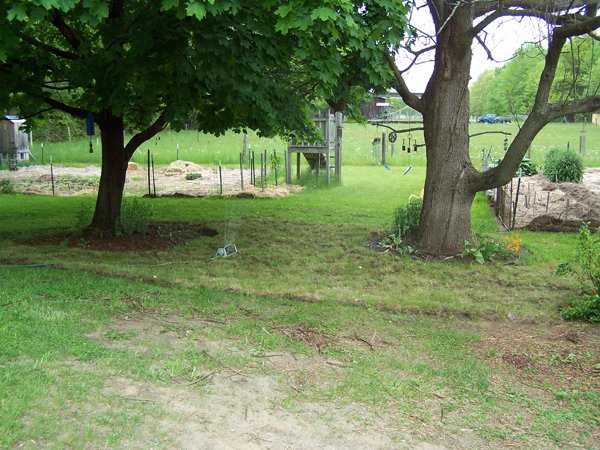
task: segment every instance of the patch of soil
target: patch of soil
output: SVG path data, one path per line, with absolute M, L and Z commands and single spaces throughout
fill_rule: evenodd
M 600 360 L 600 326 L 575 323 L 551 324 L 531 324 L 503 321 L 481 322 L 478 331 L 482 337 L 479 346 L 482 356 L 493 365 L 510 366 L 519 370 L 518 378 L 522 381 L 527 380 L 527 386 L 540 388 L 547 384 L 555 386 L 557 390 L 562 390 L 566 386 L 588 386 L 592 390 L 600 390 L 600 376 L 595 367 Z
M 202 330 L 214 326 L 213 320 L 200 317 L 186 318 L 170 313 L 163 314 L 145 306 L 140 299 L 129 298 L 133 311 L 114 319 L 107 328 L 90 334 L 90 338 L 106 347 L 123 349 L 145 357 L 155 357 L 154 346 L 160 346 L 163 352 L 166 344 L 174 351 L 193 348 L 216 363 L 216 368 L 198 370 L 193 379 L 175 379 L 157 365 L 156 371 L 165 375 L 163 382 L 151 383 L 119 376 L 110 379 L 101 390 L 102 396 L 116 399 L 125 404 L 155 404 L 159 412 L 145 415 L 138 432 L 121 443 L 123 447 L 141 448 L 160 439 L 160 447 L 188 449 L 205 448 L 209 449 L 232 448 L 257 449 L 261 448 L 318 449 L 353 448 L 386 449 L 390 448 L 431 450 L 444 448 L 415 439 L 409 423 L 401 424 L 393 412 L 361 404 L 338 404 L 330 400 L 294 402 L 291 410 L 280 407 L 290 396 L 303 396 L 326 373 L 342 374 L 348 365 L 318 356 L 293 355 L 284 352 L 272 353 L 254 353 L 241 342 L 215 340 Z M 317 345 L 323 334 L 302 326 L 280 330 Z M 220 354 L 230 354 L 236 358 L 250 358 L 256 360 L 240 369 L 228 367 L 220 360 Z
M 581 225 L 584 220 L 562 220 L 558 218 L 546 215 L 542 215 L 535 218 L 527 225 L 527 229 L 534 231 L 541 231 L 560 232 L 564 231 L 571 232 L 578 232 Z M 586 220 L 584 221 L 589 222 L 591 230 L 600 227 L 600 220 L 595 219 Z
M 529 177 L 514 178 L 511 183 L 505 186 L 505 195 L 504 204 L 502 208 L 505 212 L 501 220 L 506 227 L 511 226 L 512 214 L 516 210 L 514 221 L 514 228 L 526 228 L 537 231 L 577 231 L 583 222 L 591 222 L 594 227 L 600 225 L 600 168 L 591 168 L 585 170 L 582 183 L 557 183 L 551 182 L 543 175 L 537 175 Z M 492 202 L 496 202 L 496 189 L 487 192 Z
M 319 355 L 322 351 L 329 343 L 332 339 L 332 337 L 325 333 L 315 330 L 310 329 L 304 325 L 298 325 L 294 327 L 281 327 L 276 330 L 292 339 L 301 341 L 317 349 Z
M 167 249 L 179 244 L 204 236 L 213 237 L 219 235 L 218 231 L 206 225 L 183 222 L 152 222 L 145 234 L 98 237 L 88 237 L 80 235 L 71 235 L 61 234 L 50 236 L 43 236 L 23 241 L 24 244 L 36 246 L 41 245 L 63 245 L 71 248 L 78 247 L 94 250 L 116 252 L 140 252 Z
M 249 184 L 251 174 L 249 169 L 243 169 L 244 190 L 241 189 L 242 179 L 239 168 L 223 168 L 203 166 L 187 161 L 176 160 L 165 167 L 156 167 L 151 178 L 152 196 L 183 197 L 205 197 L 213 195 L 222 195 L 230 197 L 258 197 L 262 198 L 283 197 L 303 190 L 300 186 L 281 184 L 277 186 L 266 186 L 264 190 Z M 100 176 L 100 167 L 93 166 L 78 168 L 53 165 L 54 187 L 53 188 L 50 165 L 34 165 L 36 166 L 23 167 L 16 171 L 0 171 L 0 180 L 9 179 L 17 193 L 69 196 L 97 193 Z M 124 191 L 129 195 L 148 195 L 148 172 L 145 168 L 131 162 L 128 166 Z M 198 175 L 188 180 L 186 176 L 192 173 Z

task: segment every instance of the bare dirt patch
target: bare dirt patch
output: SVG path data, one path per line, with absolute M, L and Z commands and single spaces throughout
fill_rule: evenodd
M 480 350 L 486 359 L 495 364 L 505 367 L 511 367 L 518 370 L 520 379 L 540 388 L 546 384 L 553 385 L 558 391 L 566 386 L 588 386 L 591 390 L 600 391 L 600 373 L 596 368 L 600 361 L 600 327 L 575 323 L 547 324 L 529 324 L 506 321 L 495 321 L 493 322 L 482 322 L 478 327 L 481 334 Z
M 376 408 L 359 404 L 338 404 L 329 400 L 318 402 L 306 400 L 286 406 L 286 401 L 293 396 L 302 396 L 304 388 L 302 380 L 308 377 L 313 381 L 322 370 L 337 373 L 345 369 L 342 365 L 319 356 L 295 355 L 283 352 L 254 354 L 251 359 L 255 362 L 238 369 L 219 363 L 215 369 L 201 369 L 194 380 L 168 379 L 154 384 L 117 375 L 104 385 L 102 395 L 117 399 L 125 404 L 151 403 L 158 407 L 160 414 L 147 415 L 140 427 L 140 433 L 121 444 L 135 448 L 146 446 L 150 443 L 155 446 L 187 449 L 258 448 L 321 449 L 354 448 L 385 449 L 391 448 L 432 450 L 445 448 L 420 441 L 412 437 L 407 428 L 400 425 L 393 411 L 381 411 Z M 218 362 L 223 353 L 239 353 L 239 343 L 207 339 L 201 332 L 208 327 L 225 326 L 225 322 L 209 318 L 185 318 L 172 314 L 162 314 L 146 307 L 137 299 L 129 299 L 134 308 L 130 314 L 117 317 L 107 328 L 89 335 L 93 340 L 107 347 L 121 349 L 150 356 L 154 346 L 168 344 L 174 349 L 192 347 Z
M 537 175 L 529 177 L 514 178 L 511 184 L 507 185 L 505 204 L 505 209 L 516 210 L 514 221 L 514 228 L 527 228 L 537 231 L 577 231 L 583 221 L 587 221 L 596 227 L 600 225 L 600 168 L 591 168 L 585 170 L 582 184 L 568 183 L 552 183 L 543 175 Z M 495 191 L 490 191 L 490 195 L 495 198 Z M 506 214 L 508 221 L 510 214 Z M 504 226 L 510 226 L 509 222 Z M 517 189 L 519 194 L 517 199 Z
M 183 222 L 151 222 L 145 234 L 136 234 L 129 236 L 124 235 L 116 236 L 98 236 L 90 237 L 79 235 L 60 234 L 51 236 L 43 236 L 23 241 L 27 245 L 63 245 L 71 248 L 78 247 L 94 250 L 117 252 L 138 252 L 163 250 L 188 241 L 202 237 L 213 237 L 219 235 L 218 231 L 206 225 Z
M 214 195 L 221 195 L 221 184 L 223 196 L 271 198 L 286 196 L 301 190 L 301 186 L 285 185 L 260 187 L 260 177 L 256 187 L 250 184 L 250 170 L 246 169 L 243 172 L 244 190 L 241 189 L 242 178 L 239 169 L 222 168 L 220 174 L 218 168 L 203 166 L 187 161 L 177 160 L 165 167 L 156 167 L 153 174 L 151 172 L 149 184 L 147 170 L 132 162 L 128 167 L 125 186 L 125 194 L 138 196 L 152 194 L 158 196 L 191 197 L 204 197 Z M 53 167 L 53 178 L 49 164 L 23 167 L 16 171 L 0 171 L 0 180 L 9 179 L 14 186 L 16 192 L 32 194 L 52 195 L 53 191 L 52 179 L 54 179 L 54 194 L 64 196 L 91 194 L 97 192 L 101 172 L 99 167 L 92 166 L 79 168 L 58 166 Z

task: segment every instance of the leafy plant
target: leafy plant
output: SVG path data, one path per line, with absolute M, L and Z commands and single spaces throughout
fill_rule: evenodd
M 136 199 L 132 201 L 124 200 L 122 204 L 120 216 L 117 223 L 117 232 L 124 235 L 130 236 L 134 234 L 146 234 L 150 221 L 152 213 L 151 208 L 147 203 L 144 203 Z
M 5 194 L 11 194 L 15 193 L 14 186 L 9 179 L 3 179 L 1 180 L 0 181 L 0 193 Z
M 557 269 L 557 274 L 574 276 L 578 281 L 584 293 L 578 298 L 573 300 L 569 306 L 562 310 L 561 314 L 567 319 L 578 319 L 587 320 L 593 322 L 600 322 L 600 237 L 597 232 L 592 234 L 588 223 L 584 223 L 580 228 L 579 233 L 579 238 L 574 260 L 570 261 L 562 262 Z
M 506 236 L 499 241 L 488 237 L 485 237 L 478 241 L 475 245 L 465 240 L 465 247 L 461 255 L 462 258 L 473 258 L 478 264 L 483 264 L 487 261 L 492 261 L 495 257 L 507 258 L 519 256 L 522 251 L 522 240 L 518 234 L 511 237 Z
M 92 211 L 90 206 L 84 203 L 81 203 L 78 210 L 76 214 L 76 224 L 77 228 L 82 229 L 86 228 L 90 224 L 92 217 Z
M 197 179 L 202 178 L 202 174 L 197 172 L 191 172 L 193 173 L 188 173 L 185 175 L 185 179 L 188 180 L 193 180 Z
M 394 234 L 390 234 L 379 243 L 380 248 L 385 252 L 392 251 L 401 255 L 402 256 L 406 256 L 414 253 L 414 248 L 411 246 L 403 242 L 402 238 Z
M 532 176 L 537 174 L 538 172 L 538 168 L 536 164 L 532 162 L 529 158 L 525 157 L 524 157 L 520 164 L 518 169 L 517 171 L 517 175 L 526 176 Z
M 421 198 L 411 197 L 408 202 L 407 206 L 400 206 L 395 210 L 392 225 L 392 234 L 402 239 L 408 234 L 416 231 L 418 227 L 423 203 Z
M 480 264 L 484 264 L 485 259 L 481 251 L 478 246 L 475 246 L 469 242 L 465 240 L 465 245 L 464 249 L 461 253 L 461 258 L 473 258 L 476 262 Z
M 583 162 L 581 157 L 572 149 L 555 148 L 550 150 L 546 156 L 544 168 L 544 173 L 549 180 L 555 182 L 565 182 L 580 183 L 583 178 Z

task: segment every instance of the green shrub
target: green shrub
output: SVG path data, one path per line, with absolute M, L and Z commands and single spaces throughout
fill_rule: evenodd
M 129 201 L 124 199 L 122 204 L 120 217 L 117 223 L 117 233 L 129 236 L 136 234 L 146 234 L 150 221 L 152 213 L 151 208 L 148 203 L 144 203 L 136 199 Z
M 403 238 L 408 234 L 416 231 L 418 227 L 423 203 L 420 198 L 412 197 L 406 206 L 400 206 L 395 210 L 392 225 L 391 233 L 399 238 Z
M 581 227 L 579 233 L 579 238 L 575 257 L 573 261 L 562 262 L 557 269 L 558 274 L 574 276 L 578 281 L 583 292 L 582 296 L 572 301 L 570 305 L 561 312 L 564 318 L 569 319 L 579 319 L 600 322 L 600 236 L 598 232 L 592 234 L 587 223 L 584 223 Z
M 92 218 L 92 214 L 93 212 L 91 207 L 87 204 L 82 202 L 79 206 L 79 208 L 76 214 L 76 225 L 78 229 L 86 229 L 91 222 Z
M 537 174 L 538 173 L 538 169 L 537 165 L 532 162 L 529 158 L 525 157 L 524 157 L 520 164 L 516 175 L 519 176 L 532 176 Z
M 554 148 L 548 152 L 545 160 L 544 173 L 549 180 L 555 182 L 565 182 L 580 183 L 583 178 L 583 163 L 582 159 L 574 150 L 568 149 Z
M 9 179 L 3 179 L 1 180 L 0 181 L 0 193 L 5 194 L 11 194 L 15 193 L 14 186 Z
M 567 320 L 583 320 L 595 323 L 600 323 L 600 295 L 596 294 L 591 294 L 589 295 L 583 295 L 573 300 L 570 305 L 564 308 L 561 312 L 562 317 Z

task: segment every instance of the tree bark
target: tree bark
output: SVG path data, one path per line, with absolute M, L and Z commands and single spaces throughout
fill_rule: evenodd
M 443 16 L 447 20 L 438 22 L 438 39 L 434 71 L 422 99 L 423 104 L 424 130 L 427 155 L 427 167 L 423 208 L 417 234 L 424 251 L 436 254 L 455 254 L 464 249 L 464 240 L 471 240 L 470 213 L 473 200 L 476 192 L 472 185 L 472 179 L 476 174 L 469 157 L 469 95 L 468 86 L 471 55 L 469 30 L 472 26 L 472 16 L 469 6 L 457 6 L 455 10 L 446 4 Z
M 94 215 L 91 223 L 86 231 L 86 234 L 97 236 L 115 235 L 117 222 L 120 215 L 122 199 L 128 162 L 132 154 L 125 153 L 124 136 L 124 124 L 122 118 L 116 117 L 109 112 L 102 112 L 97 121 L 101 133 L 102 151 L 102 167 L 98 193 Z

